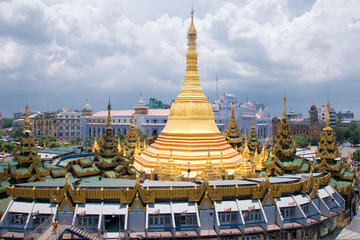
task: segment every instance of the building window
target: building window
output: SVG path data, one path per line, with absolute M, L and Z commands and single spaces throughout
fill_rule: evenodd
M 166 225 L 170 224 L 170 214 L 150 214 L 149 217 L 149 225 Z
M 258 209 L 254 210 L 247 211 L 249 210 L 242 211 L 242 212 L 244 219 L 245 222 L 259 221 L 260 219 L 260 210 Z
M 10 213 L 10 224 L 24 225 L 27 217 L 27 214 L 19 213 Z
M 283 207 L 279 210 L 281 210 L 281 215 L 282 213 L 283 218 L 291 218 L 295 216 L 295 207 Z
M 220 223 L 223 224 L 225 224 L 233 222 L 237 222 L 238 212 L 219 212 L 218 214 Z
M 87 215 L 85 216 L 78 216 L 77 221 L 78 226 L 89 227 L 97 227 L 98 223 L 99 216 L 97 215 Z
M 197 225 L 197 219 L 196 214 L 175 214 L 175 225 L 177 226 L 186 225 L 190 226 L 193 225 Z
M 304 204 L 302 205 L 301 206 L 301 207 L 303 211 L 306 215 L 309 213 L 309 204 Z

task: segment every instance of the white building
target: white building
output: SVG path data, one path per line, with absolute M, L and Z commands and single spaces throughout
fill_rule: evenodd
M 71 138 L 78 137 L 80 137 L 80 122 L 81 112 L 77 111 L 69 111 L 68 109 L 64 108 L 55 116 L 57 128 L 57 138 L 61 140 L 67 140 Z
M 324 122 L 326 121 L 326 116 L 327 108 L 325 104 L 324 104 L 319 108 L 318 109 L 318 119 Z M 330 106 L 330 111 L 329 109 L 330 117 L 330 125 L 335 125 L 336 121 L 336 113 L 334 108 Z
M 213 110 L 215 119 L 218 126 L 221 131 L 225 131 L 225 130 L 230 119 L 232 109 L 232 105 L 234 102 L 234 108 L 235 118 L 237 122 L 239 128 L 243 133 L 246 138 L 250 132 L 252 124 L 252 120 L 254 117 L 254 123 L 259 139 L 265 141 L 266 137 L 272 138 L 272 121 L 269 112 L 265 109 L 260 108 L 257 112 L 256 106 L 253 102 L 242 103 L 238 102 L 236 97 L 232 94 L 224 93 L 220 99 L 215 101 L 212 105 Z

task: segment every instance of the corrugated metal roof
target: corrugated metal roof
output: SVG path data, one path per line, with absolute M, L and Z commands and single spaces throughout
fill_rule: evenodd
M 51 203 L 44 203 L 36 202 L 33 209 L 33 213 L 38 212 L 40 214 L 54 214 L 56 213 L 56 209 L 58 205 L 59 204 Z
M 125 204 L 109 203 L 105 203 L 103 204 L 102 213 L 104 215 L 125 215 L 127 210 L 127 205 Z
M 170 214 L 171 212 L 170 203 L 155 203 L 153 204 L 147 204 L 147 210 L 148 214 Z
M 220 202 L 214 202 L 216 210 L 219 212 L 229 211 L 230 212 L 237 211 L 239 210 L 235 201 L 218 201 Z
M 142 187 L 147 188 L 145 187 L 154 188 L 169 188 L 170 186 L 173 187 L 192 187 L 199 186 L 199 185 L 193 182 L 189 182 L 173 181 L 159 181 L 149 180 L 145 180 L 143 184 L 142 183 Z
M 254 209 L 261 209 L 261 208 L 257 199 L 255 200 L 249 199 L 245 199 L 247 200 L 238 200 L 239 202 L 239 206 L 240 210 L 249 210 L 250 207 Z
M 17 201 L 13 201 L 13 203 L 10 208 L 9 211 L 9 212 L 24 213 L 29 213 L 31 211 L 33 202 Z
M 42 181 L 31 182 L 29 183 L 15 184 L 16 187 L 41 187 L 53 188 L 65 186 L 66 178 L 58 178 L 58 179 Z M 72 184 L 80 179 L 74 178 L 70 176 L 69 179 L 70 183 L 72 183 Z
M 213 181 L 209 181 L 209 185 L 212 186 L 231 186 L 240 185 L 238 186 L 245 185 L 257 185 L 257 183 L 251 181 L 243 180 L 211 180 Z
M 196 211 L 195 203 L 185 202 L 175 202 L 177 203 L 172 203 L 172 209 L 174 213 L 195 213 Z

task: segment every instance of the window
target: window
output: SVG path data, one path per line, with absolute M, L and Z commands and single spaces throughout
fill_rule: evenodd
M 49 216 L 50 218 L 50 215 L 37 215 L 33 217 L 34 221 L 35 226 L 36 225 L 39 225 L 43 223 Z
M 295 216 L 295 207 L 282 207 L 281 209 L 281 213 L 284 219 L 285 218 L 290 218 Z
M 175 225 L 177 226 L 186 225 L 190 226 L 195 225 L 197 225 L 197 219 L 196 214 L 175 214 Z
M 244 220 L 245 222 L 258 221 L 260 220 L 260 209 L 255 209 L 257 210 L 253 210 L 247 211 L 249 210 L 242 211 L 242 216 L 243 214 Z
M 238 212 L 219 212 L 218 214 L 220 223 L 224 223 L 227 224 L 225 223 L 237 222 Z
M 27 214 L 19 213 L 10 213 L 10 222 L 11 224 L 24 225 L 27 217 Z
M 97 215 L 88 215 L 84 216 L 78 216 L 77 219 L 77 224 L 78 226 L 89 227 L 97 227 L 98 223 L 99 216 Z
M 307 214 L 309 213 L 309 204 L 304 204 L 302 205 L 301 206 L 301 207 L 304 213 Z
M 170 223 L 170 214 L 150 214 L 149 217 L 149 225 L 169 225 Z

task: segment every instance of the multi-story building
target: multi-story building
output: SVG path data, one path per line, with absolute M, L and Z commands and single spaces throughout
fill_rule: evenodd
M 215 101 L 212 105 L 213 110 L 215 119 L 220 131 L 224 132 L 230 119 L 232 104 L 234 104 L 234 108 L 235 118 L 237 122 L 239 128 L 243 133 L 246 138 L 249 135 L 252 124 L 252 120 L 254 119 L 254 124 L 257 131 L 258 137 L 264 141 L 267 137 L 272 138 L 272 124 L 270 114 L 267 110 L 260 107 L 258 111 L 256 109 L 256 104 L 249 102 L 243 104 L 237 101 L 237 99 L 233 94 L 224 93 L 220 99 Z
M 295 117 L 295 114 L 286 114 L 286 116 L 290 125 L 291 134 L 295 136 L 300 135 L 308 135 L 311 139 L 314 143 L 315 142 L 319 141 L 319 137 L 322 130 L 325 126 L 324 122 L 319 120 L 318 113 L 316 106 L 312 104 L 309 110 L 309 115 L 308 119 L 299 117 Z M 277 131 L 278 123 L 279 125 L 280 119 L 276 117 L 272 119 L 272 123 L 273 135 L 276 135 Z
M 318 110 L 318 117 L 320 121 L 325 122 L 327 108 L 325 104 L 323 104 Z M 330 125 L 332 126 L 336 124 L 336 119 L 337 115 L 335 110 L 332 106 L 330 109 Z
M 162 130 L 165 126 L 167 121 L 170 109 L 150 109 L 141 97 L 140 99 L 133 109 L 129 110 L 112 110 L 111 113 L 114 132 L 115 136 L 120 133 L 125 135 L 129 129 L 131 124 L 131 120 L 133 119 L 135 127 L 139 129 L 148 136 L 159 135 Z M 257 128 L 259 138 L 264 140 L 268 137 L 272 137 L 272 127 L 270 115 L 268 111 L 261 108 L 258 112 L 254 103 L 249 102 L 245 104 L 236 104 L 235 111 L 239 127 L 244 133 L 246 137 L 249 134 L 253 117 L 255 120 L 255 127 Z M 85 140 L 90 136 L 103 136 L 105 133 L 106 125 L 107 111 L 101 111 L 89 116 L 81 116 L 80 123 L 81 138 Z M 220 131 L 224 132 L 230 119 L 232 99 L 236 99 L 234 95 L 228 94 L 224 94 L 221 100 L 215 102 L 212 106 L 216 123 Z
M 348 110 L 349 111 L 344 112 L 340 111 L 337 113 L 336 114 L 337 119 L 340 120 L 350 120 L 348 119 L 354 120 L 354 114 L 353 112 Z
M 55 119 L 57 127 L 57 138 L 61 140 L 67 140 L 71 138 L 78 137 L 80 137 L 80 122 L 81 112 L 77 111 L 70 111 L 66 110 L 66 111 L 59 112 L 55 117 Z
M 127 110 L 111 110 L 112 126 L 114 131 L 114 135 L 122 134 L 126 135 L 131 125 L 131 121 L 133 121 L 136 128 L 140 129 L 143 132 L 148 136 L 159 135 L 162 130 L 166 124 L 170 109 L 149 109 L 144 101 L 141 96 L 140 99 L 133 109 Z M 82 116 L 80 120 L 80 124 L 81 138 L 86 140 L 90 135 L 91 137 L 98 136 L 104 136 L 106 128 L 107 111 L 101 111 L 96 113 L 91 116 Z
M 35 138 L 39 138 L 44 135 L 50 135 L 55 137 L 59 136 L 57 134 L 57 126 L 55 117 L 57 113 L 58 112 L 40 112 L 42 113 L 35 114 L 29 117 L 30 121 L 31 130 L 33 133 Z

